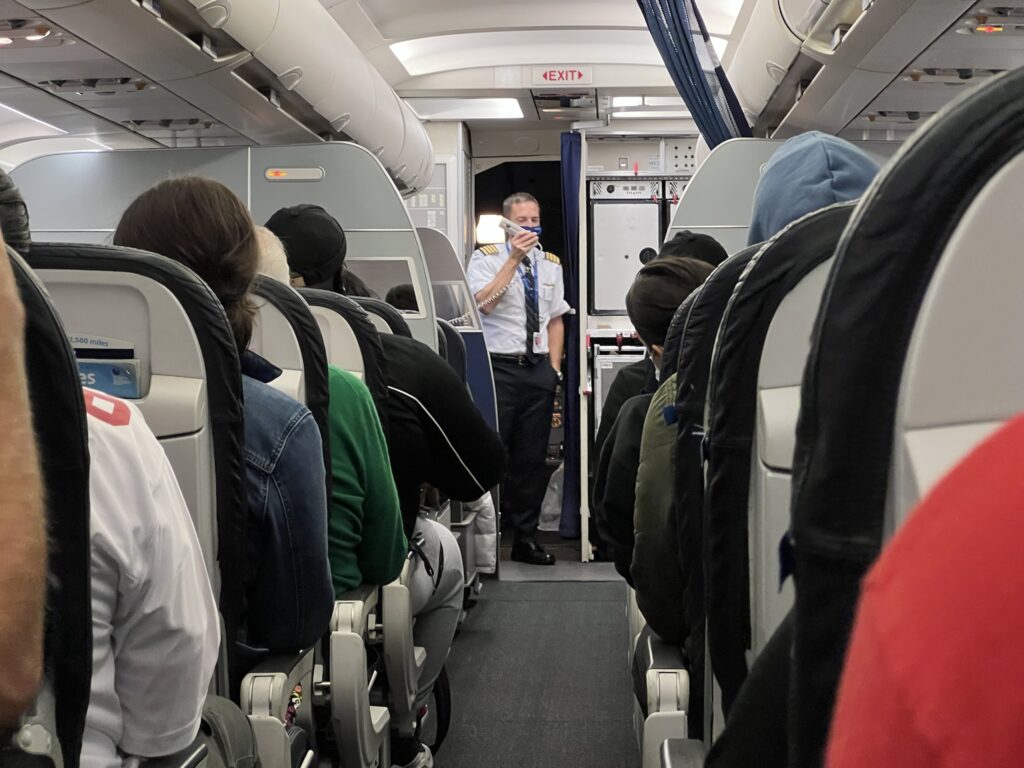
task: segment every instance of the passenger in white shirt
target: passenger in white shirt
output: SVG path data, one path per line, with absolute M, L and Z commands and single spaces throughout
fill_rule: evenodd
M 93 675 L 81 757 L 81 768 L 119 768 L 132 758 L 170 755 L 187 747 L 197 735 L 202 709 L 218 654 L 220 620 L 191 518 L 166 455 L 134 405 L 88 389 L 84 392 L 88 420 L 90 457 L 91 583 L 93 639 Z

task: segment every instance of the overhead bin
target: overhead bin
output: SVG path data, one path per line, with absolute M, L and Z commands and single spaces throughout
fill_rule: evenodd
M 727 70 L 727 74 L 742 107 L 753 124 L 762 111 L 775 90 L 786 74 L 800 50 L 801 40 L 794 31 L 787 27 L 777 6 L 777 0 L 757 0 L 749 20 L 736 45 L 736 52 Z M 788 2 L 786 8 L 800 6 L 799 2 Z
M 187 101 L 219 123 L 260 145 L 315 141 L 339 133 L 366 148 L 379 158 L 403 194 L 413 194 L 429 181 L 433 167 L 433 147 L 422 124 L 318 0 L 162 0 L 163 16 L 127 0 L 23 0 L 23 5 Z M 189 38 L 200 30 L 233 48 L 225 36 L 241 48 L 223 56 L 212 55 Z M 291 115 L 256 89 L 267 85 L 290 95 Z
M 298 94 L 337 131 L 343 133 L 375 154 L 389 171 L 403 193 L 413 193 L 428 181 L 433 165 L 433 149 L 422 123 L 397 95 L 318 0 L 188 0 L 211 26 L 227 34 L 274 74 L 285 88 Z

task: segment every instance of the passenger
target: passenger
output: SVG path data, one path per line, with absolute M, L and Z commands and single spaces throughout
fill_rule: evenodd
M 809 132 L 787 140 L 768 161 L 757 188 L 748 243 L 753 244 L 769 239 L 802 216 L 835 203 L 856 199 L 864 193 L 878 172 L 878 165 L 860 149 L 839 138 L 817 132 Z M 788 680 L 789 643 L 776 641 L 774 637 L 756 660 L 730 711 L 729 723 L 710 749 L 706 762 L 707 768 L 729 768 L 754 764 L 768 767 L 786 765 L 787 744 L 788 686 L 777 685 L 771 681 Z M 777 636 L 792 631 L 792 621 L 787 619 L 777 632 Z
M 878 166 L 866 153 L 843 139 L 816 131 L 811 131 L 787 140 L 768 161 L 755 191 L 752 218 L 748 233 L 748 246 L 766 241 L 802 216 L 832 204 L 857 199 L 862 195 L 878 172 Z
M 291 278 L 288 268 L 287 258 L 284 253 L 282 245 L 276 236 L 264 226 L 255 226 L 259 256 L 258 272 L 263 275 L 286 285 L 290 284 Z
M 453 534 L 442 525 L 419 515 L 420 489 L 425 482 L 458 500 L 471 501 L 488 492 L 498 482 L 505 461 L 499 437 L 486 425 L 453 369 L 430 349 L 415 340 L 392 334 L 380 335 L 387 365 L 388 394 L 388 452 L 397 489 L 403 531 L 418 553 L 412 560 L 410 588 L 416 644 L 428 650 L 428 660 L 421 674 L 418 704 L 425 703 L 446 659 L 461 614 L 464 584 L 461 554 Z M 306 205 L 279 210 L 267 223 L 269 229 L 281 238 L 289 254 L 289 269 L 304 285 L 326 289 L 344 283 L 341 273 L 347 248 L 344 230 L 322 207 Z M 429 750 L 417 744 L 419 758 L 408 743 L 395 745 L 393 762 L 411 766 L 429 765 Z M 332 433 L 334 397 L 332 390 Z
M 679 431 L 676 412 L 677 380 L 683 327 L 695 296 L 691 294 L 674 313 L 661 357 L 660 374 L 661 385 L 653 396 L 643 425 L 635 487 L 634 524 L 635 543 L 630 571 L 638 608 L 653 632 L 664 641 L 683 646 L 690 635 L 682 607 L 687 595 L 688 580 L 685 574 L 673 497 L 675 489 L 676 448 Z
M 90 462 L 91 592 L 93 638 L 91 691 L 84 729 L 81 762 L 82 768 L 118 768 L 129 758 L 154 758 L 173 754 L 186 748 L 197 736 L 204 704 L 219 651 L 219 616 L 193 523 L 166 454 L 133 404 L 87 389 L 84 393 L 88 422 Z
M 327 631 L 334 604 L 326 542 L 327 518 L 326 479 L 320 433 L 308 409 L 267 385 L 281 372 L 248 350 L 256 308 L 251 292 L 260 258 L 253 224 L 242 202 L 223 184 L 190 175 L 161 182 L 138 197 L 126 210 L 115 232 L 114 243 L 163 254 L 187 266 L 205 280 L 224 306 L 242 363 L 245 425 L 244 439 L 248 506 L 250 567 L 255 573 L 248 583 L 247 615 L 241 640 L 249 646 L 287 653 L 312 646 Z
M 4 553 L 0 561 L 0 657 L 5 665 L 0 678 L 0 734 L 17 727 L 19 719 L 32 704 L 42 676 L 45 595 L 46 591 L 46 537 L 43 492 L 27 387 L 24 341 L 24 313 L 8 258 L 0 254 L 0 326 L 4 327 L 0 341 L 0 397 L 4 405 L 0 413 L 0 430 L 4 436 L 0 443 L 0 525 L 4 538 Z
M 385 333 L 380 336 L 387 363 L 389 450 L 407 537 L 411 536 L 418 516 L 421 485 L 426 483 L 459 501 L 473 501 L 496 485 L 504 468 L 505 454 L 498 435 L 483 420 L 468 391 L 452 368 L 428 347 L 408 337 Z M 267 224 L 281 239 L 289 255 L 290 269 L 303 284 L 328 289 L 335 284 L 345 284 L 350 273 L 344 269 L 345 232 L 327 212 L 317 206 L 297 206 L 277 212 Z M 329 217 L 335 227 L 307 226 L 307 219 Z M 335 265 L 326 271 L 322 266 L 330 255 Z
M 603 541 L 609 546 L 616 569 L 629 583 L 633 584 L 630 572 L 634 545 L 634 522 L 635 488 L 644 422 L 653 394 L 634 396 L 624 404 L 617 417 L 611 433 L 602 450 L 595 475 L 595 494 L 598 523 Z M 639 271 L 626 297 L 627 312 L 656 369 L 661 366 L 663 347 L 667 331 L 678 305 L 707 278 L 711 271 L 709 263 L 689 258 L 666 257 L 654 260 Z
M 348 296 L 372 298 L 380 298 L 377 294 L 369 288 L 361 278 L 353 272 L 347 269 L 342 269 L 338 281 L 338 293 Z
M 1024 765 L 1024 738 L 1020 735 L 1024 710 L 1024 692 L 1018 684 L 1021 670 L 1020 641 L 1022 626 L 1019 600 L 1024 591 L 1024 569 L 1020 568 L 1020 544 L 1024 531 L 1024 478 L 1019 469 L 1024 448 L 1024 418 L 1018 417 L 976 448 L 926 496 L 884 550 L 865 578 L 836 704 L 827 753 L 828 768 L 864 766 L 911 768 L 948 768 L 978 766 L 1009 768 Z
M 418 305 L 412 284 L 400 284 L 390 289 L 387 293 L 385 299 L 387 303 L 400 310 L 417 311 Z
M 658 258 L 673 257 L 688 257 L 703 261 L 714 267 L 722 263 L 729 255 L 719 242 L 709 235 L 684 230 L 676 233 L 672 239 L 665 241 L 658 254 Z
M 594 441 L 594 452 L 598 457 L 622 406 L 629 398 L 646 392 L 654 392 L 658 387 L 654 374 L 654 367 L 648 358 L 621 368 L 612 383 L 602 408 L 600 425 Z M 691 258 L 705 262 L 714 268 L 729 256 L 724 248 L 713 238 L 707 235 L 693 233 L 687 230 L 678 233 L 663 244 L 655 260 L 668 257 Z
M 329 422 L 332 486 L 328 520 L 328 554 L 335 594 L 340 595 L 363 584 L 387 585 L 399 577 L 408 552 L 386 441 L 372 397 L 365 384 L 356 375 L 330 364 L 328 368 L 330 398 Z M 260 270 L 263 275 L 288 285 L 291 279 L 280 279 L 290 274 L 288 259 L 283 244 L 275 234 L 265 227 L 258 227 L 260 254 Z

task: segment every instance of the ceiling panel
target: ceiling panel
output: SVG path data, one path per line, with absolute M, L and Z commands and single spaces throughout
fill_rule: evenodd
M 434 0 L 430 2 L 412 3 L 407 0 L 358 0 L 361 5 L 384 39 L 397 40 L 450 33 L 508 29 L 529 30 L 548 28 L 577 29 L 625 28 L 646 29 L 643 17 L 636 3 L 626 0 L 521 0 L 517 3 L 495 0 Z M 728 36 L 742 4 L 741 0 L 710 0 L 701 4 L 701 11 L 710 32 Z M 324 0 L 327 7 L 344 6 L 346 2 Z M 529 42 L 528 35 L 524 35 L 524 42 Z
M 393 43 L 391 49 L 412 76 L 477 67 L 484 63 L 490 66 L 563 64 L 634 64 L 662 66 L 662 61 L 648 31 L 643 30 L 534 30 L 526 40 L 521 32 L 509 31 L 442 35 Z

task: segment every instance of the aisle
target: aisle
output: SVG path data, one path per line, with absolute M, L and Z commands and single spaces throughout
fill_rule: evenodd
M 487 581 L 479 604 L 473 609 L 453 647 L 449 663 L 453 701 L 452 730 L 436 762 L 438 768 L 632 768 L 639 763 L 631 726 L 631 691 L 626 659 L 625 585 L 621 582 L 591 583 L 516 583 Z

